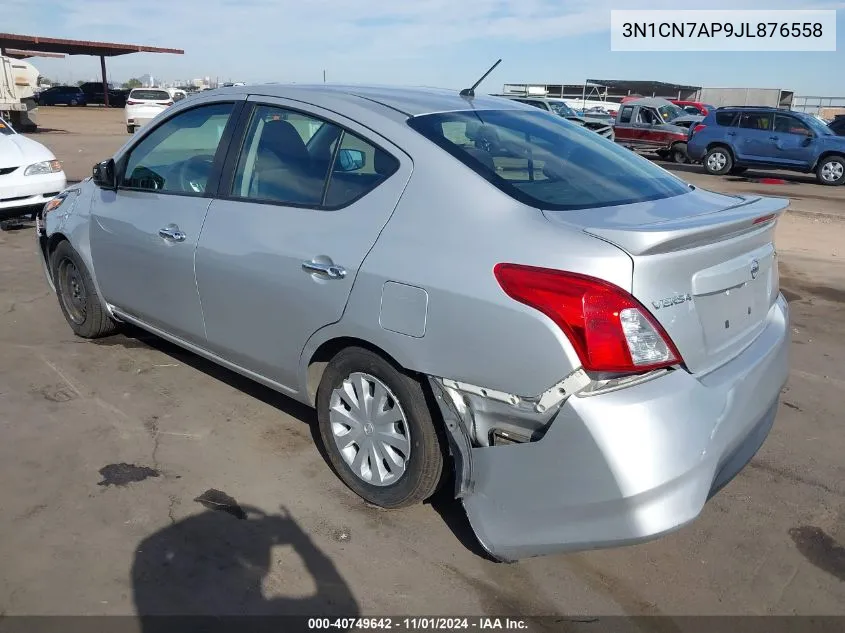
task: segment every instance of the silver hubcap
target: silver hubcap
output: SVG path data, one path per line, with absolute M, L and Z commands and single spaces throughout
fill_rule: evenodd
M 727 163 L 727 156 L 720 152 L 715 152 L 710 155 L 707 160 L 707 167 L 713 171 L 718 171 L 724 168 Z
M 845 169 L 841 163 L 833 161 L 826 163 L 822 166 L 821 175 L 824 180 L 830 182 L 834 182 L 842 178 Z
M 332 392 L 330 404 L 330 422 L 334 440 L 344 460 L 358 478 L 367 483 L 378 486 L 386 486 L 396 483 L 405 471 L 411 451 L 409 428 L 405 414 L 395 396 L 383 382 L 368 374 L 357 372 L 345 379 L 341 386 Z

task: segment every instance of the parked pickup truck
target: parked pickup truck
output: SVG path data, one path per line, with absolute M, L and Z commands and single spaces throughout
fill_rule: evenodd
M 663 159 L 681 163 L 690 162 L 687 153 L 687 141 L 690 134 L 690 127 L 702 120 L 702 116 L 691 115 L 667 100 L 659 98 L 643 98 L 623 103 L 619 110 L 614 125 L 615 141 L 635 151 L 654 152 Z
M 88 104 L 104 104 L 104 94 L 102 82 L 87 82 L 79 86 L 84 93 Z M 109 88 L 109 107 L 125 107 L 128 93 L 127 91 L 111 88 Z

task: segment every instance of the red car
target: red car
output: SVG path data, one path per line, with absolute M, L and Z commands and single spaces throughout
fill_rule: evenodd
M 674 104 L 680 107 L 690 114 L 694 115 L 699 114 L 702 116 L 707 116 L 710 111 L 716 110 L 716 106 L 695 101 L 675 100 L 669 100 Z

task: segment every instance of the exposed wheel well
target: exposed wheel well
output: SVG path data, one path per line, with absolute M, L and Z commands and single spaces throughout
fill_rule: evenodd
M 723 149 L 729 153 L 731 158 L 734 159 L 734 155 L 730 147 L 726 144 L 722 142 L 713 142 L 706 147 L 706 153 L 718 147 Z
M 408 371 L 389 354 L 379 347 L 361 339 L 350 337 L 339 337 L 325 342 L 318 347 L 311 357 L 308 365 L 306 386 L 308 402 L 315 407 L 317 390 L 326 367 L 333 357 L 343 349 L 354 346 L 367 349 L 379 355 L 398 369 L 402 371 Z
M 40 239 L 42 254 L 48 271 L 52 276 L 52 272 L 50 268 L 50 257 L 60 242 L 68 240 L 62 233 L 56 233 L 48 238 L 42 238 Z
M 840 158 L 845 158 L 845 154 L 841 152 L 834 150 L 829 150 L 824 152 L 819 156 L 814 165 L 814 169 L 826 158 L 833 156 Z

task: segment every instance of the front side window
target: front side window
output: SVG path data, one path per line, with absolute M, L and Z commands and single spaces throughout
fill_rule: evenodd
M 461 111 L 416 116 L 408 120 L 411 127 L 461 161 L 508 195 L 533 207 L 557 210 L 568 210 L 621 205 L 673 197 L 691 191 L 683 181 L 623 147 L 609 142 L 593 132 L 562 119 L 527 111 L 505 110 Z
M 127 188 L 177 194 L 201 195 L 205 192 L 216 153 L 233 108 L 232 103 L 217 103 L 184 111 L 166 121 L 141 140 L 131 151 L 123 171 L 121 186 Z
M 812 132 L 809 127 L 796 118 L 788 115 L 777 114 L 775 117 L 774 131 L 777 132 L 789 134 L 795 134 L 803 136 L 813 136 Z
M 630 123 L 632 118 L 633 112 L 633 106 L 623 106 L 620 117 L 620 123 Z

